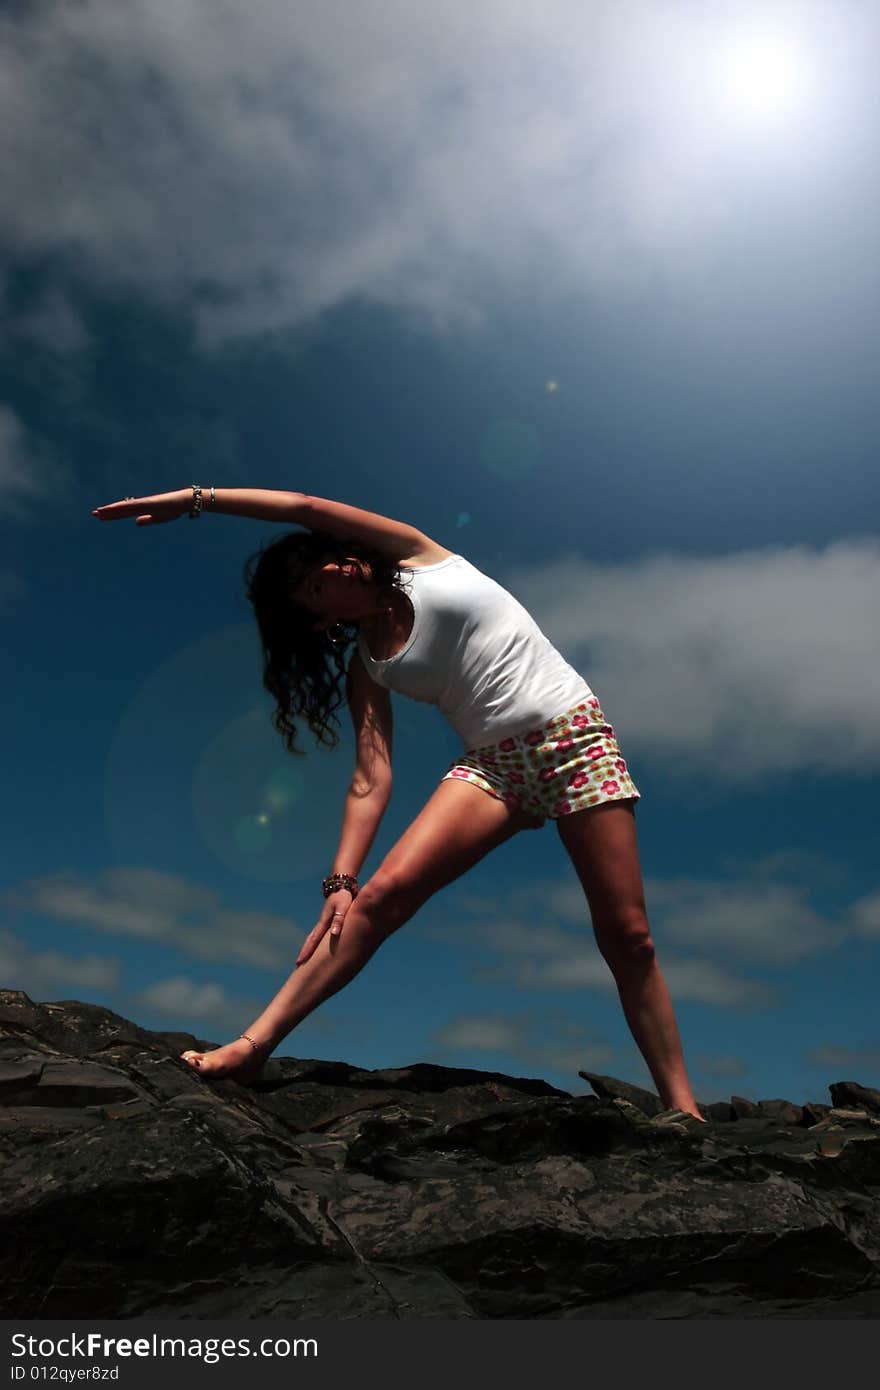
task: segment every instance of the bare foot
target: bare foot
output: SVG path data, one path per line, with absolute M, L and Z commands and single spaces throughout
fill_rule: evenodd
M 679 1113 L 695 1119 L 705 1124 L 708 1123 L 701 1113 L 697 1110 L 684 1107 L 670 1107 L 677 1109 Z
M 266 1060 L 265 1051 L 256 1052 L 246 1038 L 241 1038 L 227 1045 L 205 1052 L 187 1050 L 179 1056 L 201 1076 L 209 1078 L 232 1078 L 244 1085 L 259 1079 L 263 1072 Z

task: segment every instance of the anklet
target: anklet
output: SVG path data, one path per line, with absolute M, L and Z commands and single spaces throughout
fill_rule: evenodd
M 243 1033 L 239 1036 L 244 1038 L 250 1042 L 252 1047 L 255 1051 L 259 1051 L 267 1045 L 263 1044 L 256 1044 L 248 1034 Z

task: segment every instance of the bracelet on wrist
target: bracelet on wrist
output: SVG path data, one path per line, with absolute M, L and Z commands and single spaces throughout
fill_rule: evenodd
M 193 505 L 188 514 L 191 519 L 197 519 L 200 515 L 203 508 L 202 489 L 200 485 L 193 483 L 191 485 L 193 492 Z M 210 491 L 211 495 L 210 500 L 211 504 L 216 503 L 215 486 L 211 484 Z
M 325 899 L 339 889 L 345 889 L 351 893 L 353 900 L 357 896 L 359 889 L 356 877 L 352 875 L 336 873 L 324 878 L 322 882 L 323 895 Z

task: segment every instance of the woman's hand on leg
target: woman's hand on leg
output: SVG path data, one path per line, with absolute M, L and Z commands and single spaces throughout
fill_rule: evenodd
M 297 958 L 296 965 L 299 966 L 309 959 L 328 930 L 333 937 L 338 937 L 342 930 L 345 918 L 353 900 L 352 895 L 347 889 L 339 889 L 326 899 L 318 922 L 306 939 Z

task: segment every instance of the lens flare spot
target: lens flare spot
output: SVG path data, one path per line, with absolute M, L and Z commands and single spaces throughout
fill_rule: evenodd
M 282 812 L 291 809 L 303 800 L 305 785 L 304 778 L 297 772 L 291 769 L 282 768 L 274 771 L 267 781 L 262 799 L 271 811 Z
M 238 849 L 248 855 L 261 854 L 270 848 L 272 839 L 271 830 L 268 823 L 268 817 L 257 815 L 240 817 L 233 827 L 233 839 Z
M 157 859 L 170 861 L 196 835 L 201 850 L 194 876 L 211 878 L 218 864 L 244 879 L 263 884 L 314 883 L 315 864 L 324 862 L 329 844 L 339 832 L 339 811 L 349 778 L 353 736 L 344 720 L 341 732 L 345 752 L 316 746 L 307 727 L 299 723 L 296 746 L 308 756 L 294 757 L 286 751 L 270 719 L 272 704 L 258 689 L 256 657 L 259 649 L 253 622 L 235 624 L 191 641 L 147 675 L 112 730 L 104 780 L 104 825 L 118 862 L 139 862 L 146 844 Z M 169 727 L 200 728 L 203 733 L 183 746 L 169 737 Z
M 545 384 L 545 388 L 548 393 L 556 393 L 559 389 L 559 382 L 554 379 L 548 379 Z

